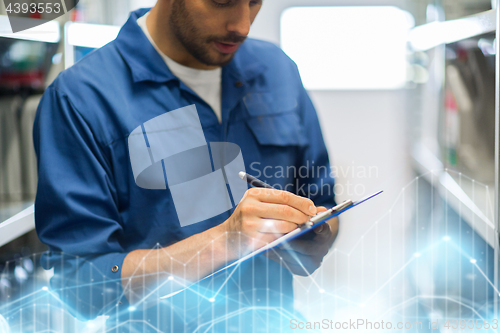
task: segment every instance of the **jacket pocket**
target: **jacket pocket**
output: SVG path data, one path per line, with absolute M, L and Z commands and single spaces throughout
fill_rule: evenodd
M 304 146 L 309 143 L 305 134 L 305 130 L 298 112 L 298 105 L 296 99 L 286 95 L 281 94 L 261 93 L 254 93 L 244 98 L 245 105 L 248 111 L 248 116 L 246 119 L 246 123 L 258 141 L 260 145 L 283 146 Z
M 263 116 L 279 114 L 283 113 L 296 112 L 298 107 L 297 99 L 290 93 L 285 91 L 278 91 L 274 92 L 252 92 L 243 98 L 246 107 L 250 116 L 253 117 Z
M 300 123 L 300 117 L 295 113 L 289 113 L 287 114 L 270 115 L 255 117 L 251 117 L 246 120 L 247 124 L 259 143 L 262 145 L 285 146 L 304 146 L 308 144 L 303 127 Z

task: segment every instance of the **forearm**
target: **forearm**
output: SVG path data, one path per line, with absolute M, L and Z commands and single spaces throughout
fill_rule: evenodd
M 123 288 L 126 296 L 130 303 L 134 304 L 144 299 L 155 302 L 159 296 L 175 293 L 191 283 L 196 282 L 209 275 L 229 262 L 237 259 L 246 253 L 253 251 L 273 241 L 309 220 L 310 216 L 316 214 L 317 210 L 312 201 L 308 199 L 296 196 L 288 192 L 265 189 L 250 189 L 246 193 L 229 219 L 218 226 L 162 249 L 146 250 L 139 250 L 129 253 L 124 260 L 121 274 Z M 161 293 L 155 292 L 161 287 Z
M 138 302 L 165 283 L 170 283 L 169 290 L 171 292 L 182 289 L 183 283 L 194 283 L 215 271 L 230 261 L 237 259 L 234 255 L 235 251 L 228 250 L 228 237 L 223 226 L 221 225 L 195 235 L 165 248 L 149 250 L 137 250 L 128 254 L 123 263 L 121 276 L 123 288 L 127 298 L 131 304 Z

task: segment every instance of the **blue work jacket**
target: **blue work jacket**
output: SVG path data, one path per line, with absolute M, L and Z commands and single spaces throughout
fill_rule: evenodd
M 315 110 L 302 84 L 296 65 L 277 47 L 270 43 L 249 39 L 243 43 L 232 61 L 222 69 L 222 124 L 217 118 L 211 107 L 172 73 L 135 21 L 148 10 L 142 9 L 132 13 L 116 40 L 93 52 L 70 68 L 62 72 L 46 91 L 39 105 L 34 127 L 34 143 L 37 156 L 39 181 L 35 205 L 36 227 L 39 237 L 51 250 L 40 259 L 45 268 L 55 268 L 51 286 L 76 314 L 84 318 L 91 318 L 102 314 L 117 318 L 145 318 L 147 311 L 131 311 L 123 294 L 120 277 L 123 260 L 130 251 L 167 246 L 222 223 L 231 215 L 230 211 L 199 223 L 183 227 L 179 223 L 169 190 L 152 190 L 139 187 L 134 180 L 127 143 L 130 133 L 149 120 L 170 111 L 195 104 L 207 142 L 229 142 L 237 144 L 241 149 L 247 172 L 273 184 L 309 197 L 318 205 L 329 206 L 334 205 L 333 181 L 328 172 L 317 172 L 313 170 L 330 170 L 328 156 Z M 175 332 L 178 326 L 188 331 L 205 323 L 204 315 L 208 313 L 209 320 L 239 308 L 265 306 L 291 309 L 292 293 L 292 275 L 286 269 L 262 255 L 242 265 L 230 276 L 216 277 L 199 288 L 220 290 L 222 297 L 214 302 L 191 291 L 183 292 L 161 305 L 162 310 L 153 310 L 150 321 Z M 190 293 L 195 294 L 197 305 L 190 304 Z M 311 186 L 326 190 L 310 192 Z M 120 319 L 116 319 L 115 327 L 120 327 Z M 218 305 L 222 312 L 213 311 Z M 227 306 L 232 301 L 236 307 Z

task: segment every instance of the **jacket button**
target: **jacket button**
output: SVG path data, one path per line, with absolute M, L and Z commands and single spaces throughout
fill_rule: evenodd
M 118 272 L 119 268 L 119 266 L 115 265 L 112 267 L 112 272 L 114 273 Z
M 243 86 L 243 82 L 239 81 L 238 81 L 235 83 L 235 87 L 239 88 Z

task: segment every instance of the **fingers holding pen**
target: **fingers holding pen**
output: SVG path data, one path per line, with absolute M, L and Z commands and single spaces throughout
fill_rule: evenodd
M 250 239 L 255 239 L 259 241 L 270 242 L 296 229 L 296 228 L 310 220 L 311 216 L 316 214 L 318 210 L 312 201 L 306 198 L 300 197 L 288 192 L 274 189 L 258 188 L 252 188 L 247 191 L 233 214 L 224 224 L 225 230 L 233 234 L 241 233 L 245 235 Z
M 246 230 L 257 233 L 270 234 L 274 234 L 278 236 L 281 236 L 292 231 L 298 227 L 297 224 L 282 220 L 257 218 L 249 220 L 244 221 Z
M 263 219 L 280 220 L 300 225 L 306 222 L 310 219 L 310 216 L 300 211 L 293 207 L 283 204 L 273 204 L 265 202 L 261 202 L 252 207 L 253 213 Z
M 290 192 L 273 189 L 257 188 L 252 188 L 247 191 L 248 196 L 256 199 L 261 202 L 266 203 L 284 205 L 291 207 L 303 213 L 304 215 L 311 216 L 315 215 L 317 213 L 317 209 L 313 202 L 310 199 L 298 196 Z

